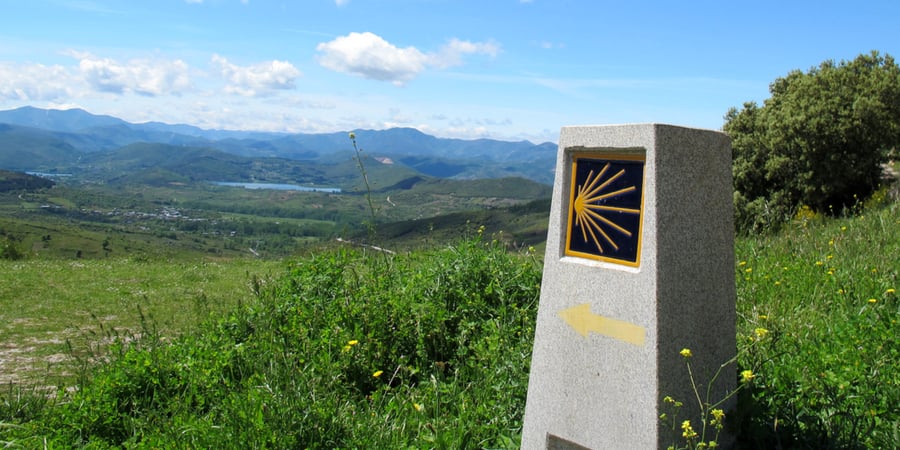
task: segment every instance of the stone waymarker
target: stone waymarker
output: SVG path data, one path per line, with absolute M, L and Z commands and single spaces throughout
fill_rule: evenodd
M 657 449 L 684 442 L 681 428 L 674 431 L 660 422 L 659 415 L 667 410 L 662 398 L 670 396 L 684 403 L 678 421 L 689 419 L 699 428 L 699 409 L 680 350 L 688 348 L 692 350 L 691 366 L 702 395 L 715 372 L 736 353 L 731 157 L 729 140 L 723 133 L 658 124 L 633 125 L 565 127 L 561 131 L 541 293 L 530 374 L 522 441 L 522 449 Z M 710 400 L 719 400 L 736 385 L 732 365 L 715 382 Z

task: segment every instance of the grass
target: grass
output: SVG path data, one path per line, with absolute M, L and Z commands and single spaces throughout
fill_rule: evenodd
M 258 297 L 205 324 L 200 330 L 168 343 L 148 327 L 134 340 L 114 339 L 107 353 L 108 363 L 86 369 L 77 391 L 62 394 L 52 406 L 31 407 L 26 401 L 8 401 L 0 416 L 0 441 L 26 447 L 43 446 L 156 448 L 160 447 L 223 448 L 439 448 L 514 447 L 523 411 L 530 349 L 540 281 L 540 267 L 532 254 L 510 254 L 498 241 L 483 242 L 478 234 L 453 246 L 400 256 L 370 255 L 347 249 L 322 252 L 292 264 L 288 273 L 260 284 Z
M 3 271 L 33 264 L 29 284 L 15 289 L 40 289 L 39 284 L 92 287 L 88 294 L 71 294 L 55 313 L 78 322 L 78 303 L 95 295 L 129 309 L 180 301 L 170 312 L 176 316 L 195 309 L 202 292 L 212 304 L 218 291 L 235 292 L 236 306 L 225 305 L 201 325 L 172 323 L 171 331 L 183 326 L 184 334 L 160 332 L 154 323 L 163 320 L 157 311 L 154 321 L 132 321 L 133 337 L 110 337 L 104 364 L 83 366 L 77 390 L 49 399 L 11 386 L 0 404 L 0 443 L 19 447 L 150 448 L 166 447 L 281 448 L 514 448 L 518 446 L 540 281 L 540 265 L 531 251 L 509 252 L 499 239 L 471 230 L 455 243 L 392 256 L 349 248 L 324 250 L 295 260 L 280 272 L 277 263 L 254 272 L 257 262 L 174 263 L 164 276 L 166 263 L 123 261 L 121 269 L 105 260 L 93 261 L 95 282 L 70 260 L 44 272 L 41 261 L 4 262 Z M 893 202 L 844 219 L 803 216 L 776 235 L 737 238 L 735 271 L 738 297 L 738 374 L 750 382 L 738 395 L 737 409 L 726 413 L 726 429 L 736 435 L 738 448 L 895 448 L 900 439 L 900 323 L 900 301 L 896 292 L 900 267 L 900 204 Z M 150 266 L 158 278 L 111 289 L 110 280 L 138 280 L 142 264 Z M 257 278 L 250 296 L 252 275 L 278 271 L 274 277 Z M 41 297 L 33 297 L 16 308 L 27 308 Z
M 791 229 L 775 236 L 740 239 L 736 242 L 739 346 L 749 347 L 758 336 L 756 329 L 768 330 L 764 343 L 742 357 L 739 364 L 757 374 L 753 390 L 744 393 L 738 418 L 742 434 L 750 448 L 893 448 L 900 440 L 900 374 L 896 369 L 900 354 L 900 300 L 896 291 L 900 286 L 900 205 L 896 203 L 852 217 L 832 219 L 813 217 L 797 221 Z
M 83 352 L 103 333 L 138 333 L 141 327 L 141 314 L 150 319 L 164 336 L 173 337 L 188 330 L 211 314 L 223 314 L 252 296 L 251 280 L 266 277 L 283 265 L 279 262 L 250 259 L 177 261 L 149 260 L 138 258 L 107 258 L 109 259 L 51 260 L 32 259 L 15 261 L 0 260 L 0 273 L 4 273 L 4 282 L 0 284 L 0 293 L 4 306 L 0 314 L 0 383 L 16 382 L 71 383 L 71 369 L 66 362 L 67 343 L 73 345 L 76 351 Z

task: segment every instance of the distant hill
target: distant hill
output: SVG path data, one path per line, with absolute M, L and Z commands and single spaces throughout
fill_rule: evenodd
M 89 128 L 118 125 L 127 125 L 125 121 L 109 116 L 92 114 L 80 109 L 57 110 L 53 109 L 43 109 L 27 106 L 12 110 L 0 111 L 0 123 L 5 123 L 60 132 L 75 132 Z
M 70 144 L 63 140 L 55 133 L 44 130 L 0 123 L 0 168 L 19 171 L 34 170 L 52 171 L 55 167 L 68 167 L 77 161 L 81 152 Z
M 353 158 L 353 151 L 347 132 L 315 134 L 294 134 L 200 129 L 189 125 L 172 125 L 155 122 L 135 124 L 111 116 L 95 115 L 80 109 L 48 110 L 31 107 L 0 111 L 0 167 L 33 170 L 72 165 L 86 154 L 113 152 L 133 144 L 145 143 L 213 149 L 247 158 L 276 158 L 325 164 L 339 164 Z M 434 137 L 411 128 L 395 128 L 386 130 L 355 130 L 358 141 L 366 154 L 427 176 L 462 179 L 522 177 L 545 184 L 552 184 L 557 145 L 552 143 L 533 144 L 527 141 L 512 142 L 487 139 L 467 140 Z
M 115 176 L 108 179 L 108 182 L 134 184 L 145 177 L 154 181 L 147 184 L 156 184 L 177 181 L 198 181 L 231 180 L 240 181 L 248 179 L 253 162 L 249 159 L 206 148 L 186 147 L 155 143 L 137 143 L 128 145 L 114 151 L 92 155 L 89 161 L 94 168 Z
M 55 183 L 48 179 L 23 173 L 4 170 L 0 170 L 0 192 L 18 191 L 21 190 L 30 191 L 40 189 L 48 188 L 52 187 Z

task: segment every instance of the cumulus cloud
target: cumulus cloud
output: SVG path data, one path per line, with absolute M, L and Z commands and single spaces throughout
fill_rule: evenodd
M 246 96 L 268 95 L 276 90 L 294 89 L 296 79 L 303 74 L 289 62 L 276 60 L 256 64 L 249 66 L 239 66 L 231 63 L 225 58 L 219 55 L 213 55 L 212 60 L 213 65 L 218 68 L 222 76 L 226 80 L 227 84 L 225 88 L 226 92 Z
M 131 93 L 148 96 L 177 95 L 191 88 L 188 64 L 180 60 L 148 59 L 132 59 L 124 63 L 108 58 L 102 58 L 86 53 L 74 52 L 70 55 L 79 60 L 78 68 L 86 83 L 98 91 L 118 94 Z
M 321 43 L 316 47 L 320 54 L 318 60 L 323 67 L 340 72 L 353 74 L 374 80 L 389 81 L 401 87 L 429 67 L 442 69 L 462 65 L 464 56 L 471 54 L 482 54 L 494 57 L 500 52 L 500 45 L 490 42 L 473 42 L 453 39 L 436 52 L 425 53 L 414 47 L 399 48 L 374 33 L 368 32 L 361 33 L 353 32 L 345 36 L 339 37 L 329 42 Z
M 0 63 L 0 99 L 16 101 L 51 101 L 64 100 L 73 96 L 78 81 L 69 70 L 59 65 L 48 66 L 40 64 L 6 64 Z
M 367 78 L 383 81 L 390 81 L 396 84 L 401 85 L 413 78 L 424 69 L 428 59 L 427 55 L 413 47 L 399 48 L 389 43 L 379 36 L 369 32 L 359 33 L 353 32 L 346 36 L 342 36 L 326 43 L 321 43 L 316 47 L 321 54 L 318 61 L 324 67 L 334 71 L 357 74 Z

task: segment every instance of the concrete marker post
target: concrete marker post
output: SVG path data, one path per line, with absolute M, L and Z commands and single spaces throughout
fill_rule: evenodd
M 684 442 L 681 429 L 671 430 L 658 417 L 667 410 L 662 400 L 667 395 L 684 402 L 678 421 L 690 419 L 699 430 L 699 409 L 680 350 L 688 348 L 692 350 L 691 366 L 701 394 L 720 366 L 735 355 L 735 303 L 731 157 L 730 142 L 724 133 L 659 124 L 565 127 L 561 130 L 540 300 L 532 359 L 521 448 L 526 449 L 661 449 Z M 732 365 L 717 378 L 710 400 L 718 400 L 735 388 L 736 376 Z

